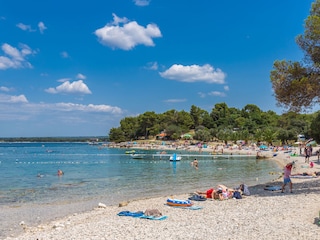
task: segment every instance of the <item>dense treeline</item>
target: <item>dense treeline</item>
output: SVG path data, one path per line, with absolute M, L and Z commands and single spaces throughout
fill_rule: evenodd
M 135 117 L 126 117 L 120 121 L 120 127 L 110 129 L 109 136 L 110 141 L 121 142 L 143 139 L 149 139 L 157 137 L 160 133 L 164 133 L 166 139 L 170 140 L 187 139 L 191 136 L 187 134 L 192 132 L 192 138 L 201 141 L 231 141 L 236 142 L 237 140 L 254 141 L 263 141 L 270 144 L 277 142 L 284 144 L 293 141 L 297 141 L 297 134 L 303 134 L 308 137 L 312 137 L 316 140 L 320 141 L 319 130 L 320 112 L 311 114 L 301 114 L 293 112 L 288 112 L 278 116 L 274 111 L 269 111 L 265 112 L 255 105 L 251 104 L 246 105 L 243 109 L 228 107 L 226 103 L 219 103 L 214 106 L 210 113 L 194 105 L 191 106 L 190 112 L 171 110 L 158 114 L 152 111 L 146 112 Z
M 0 138 L 0 142 L 99 142 L 108 141 L 108 138 L 104 136 L 102 137 L 28 137 L 8 138 Z

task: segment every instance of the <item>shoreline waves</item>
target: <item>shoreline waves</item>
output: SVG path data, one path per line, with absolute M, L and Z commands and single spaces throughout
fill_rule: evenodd
M 201 239 L 205 238 L 220 239 L 224 238 L 233 239 L 315 239 L 320 229 L 319 218 L 320 204 L 319 200 L 320 192 L 320 178 L 304 179 L 292 178 L 293 184 L 293 193 L 289 193 L 288 186 L 285 193 L 278 191 L 267 191 L 263 189 L 267 185 L 281 186 L 283 178 L 279 178 L 274 181 L 267 183 L 249 186 L 251 195 L 238 200 L 230 199 L 226 201 L 210 200 L 201 202 L 194 201 L 194 205 L 203 208 L 199 210 L 182 209 L 166 206 L 165 204 L 168 197 L 179 199 L 187 199 L 190 194 L 182 194 L 141 199 L 127 202 L 122 208 L 117 205 L 109 206 L 107 202 L 102 202 L 103 207 L 98 207 L 99 202 L 92 202 L 86 207 L 86 211 L 78 211 L 78 209 L 84 209 L 81 202 L 68 206 L 68 211 L 59 214 L 53 215 L 45 222 L 46 216 L 58 211 L 64 211 L 66 206 L 58 205 L 42 205 L 30 211 L 29 207 L 24 214 L 42 215 L 43 217 L 37 226 L 29 226 L 22 218 L 20 223 L 8 229 L 4 239 L 8 240 L 17 239 L 21 240 L 34 239 L 145 239 Z M 169 218 L 160 221 L 121 216 L 116 215 L 122 211 L 143 211 L 147 209 L 157 209 Z M 315 168 L 306 168 L 303 156 L 294 157 L 296 167 L 292 173 L 298 173 L 320 171 L 320 166 L 314 158 Z M 294 159 L 283 152 L 280 152 L 270 160 L 277 162 L 281 167 Z M 18 208 L 9 208 L 5 211 L 18 211 L 22 209 Z M 17 236 L 15 228 L 20 228 L 20 232 Z M 1 219 L 0 223 L 5 222 L 7 219 Z M 247 151 L 241 149 L 241 153 Z

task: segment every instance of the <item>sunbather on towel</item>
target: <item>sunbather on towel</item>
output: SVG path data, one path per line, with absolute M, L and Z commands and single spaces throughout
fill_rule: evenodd
M 196 191 L 196 193 L 205 197 L 209 199 L 214 199 L 215 192 L 214 188 L 211 188 L 206 191 Z
M 234 190 L 228 189 L 226 188 L 224 189 L 220 187 L 217 191 L 218 197 L 217 197 L 214 199 L 225 200 L 232 198 L 233 196 L 233 194 Z

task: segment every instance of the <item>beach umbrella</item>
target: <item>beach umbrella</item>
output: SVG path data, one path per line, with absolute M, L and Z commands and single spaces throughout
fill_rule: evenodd
M 317 144 L 316 141 L 310 141 L 310 142 L 305 145 L 307 146 L 316 145 Z
M 192 135 L 190 134 L 185 134 L 184 133 L 183 138 L 192 138 Z
M 262 149 L 266 149 L 269 148 L 265 145 L 260 145 L 259 148 Z

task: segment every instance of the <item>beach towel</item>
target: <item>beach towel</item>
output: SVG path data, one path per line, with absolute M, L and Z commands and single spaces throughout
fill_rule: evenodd
M 195 194 L 187 199 L 190 199 L 188 200 L 201 201 L 206 201 L 207 199 L 203 196 Z
M 126 211 L 122 211 L 117 214 L 119 216 L 128 216 L 136 218 L 148 219 L 151 220 L 163 220 L 167 218 L 167 216 L 159 216 L 145 215 L 142 211 L 134 212 Z
M 167 204 L 165 204 L 165 205 L 175 208 L 185 209 L 192 210 L 199 210 L 203 208 L 204 207 L 198 206 L 192 206 L 188 207 L 182 206 L 171 206 Z
M 163 220 L 167 218 L 167 216 L 158 216 L 160 217 L 152 216 L 143 215 L 138 218 L 140 218 L 152 220 Z
M 273 186 L 267 185 L 264 189 L 264 190 L 273 191 L 278 191 L 282 189 L 281 186 Z
M 122 211 L 120 212 L 116 215 L 121 216 L 127 216 L 136 217 L 140 217 L 145 214 L 141 211 L 135 212 L 126 211 Z

